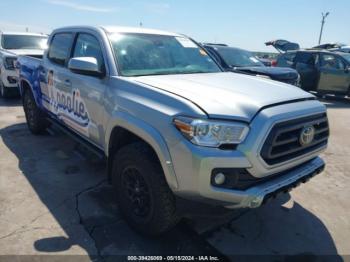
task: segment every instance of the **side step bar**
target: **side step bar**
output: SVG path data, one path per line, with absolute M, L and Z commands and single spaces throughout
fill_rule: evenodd
M 69 136 L 78 143 L 94 154 L 101 160 L 105 159 L 105 155 L 103 151 L 91 143 L 87 141 L 67 127 L 64 126 L 57 121 L 49 117 L 47 117 L 47 119 L 51 124 L 62 132 Z

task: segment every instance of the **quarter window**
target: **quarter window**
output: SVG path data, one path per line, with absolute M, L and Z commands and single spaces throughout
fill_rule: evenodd
M 53 39 L 51 43 L 48 55 L 49 60 L 50 60 L 55 63 L 61 65 L 65 65 L 65 64 L 69 57 L 72 44 L 73 40 L 73 34 L 69 33 L 59 33 L 55 35 L 54 35 Z
M 283 54 L 279 56 L 278 55 L 277 62 L 277 66 L 279 66 L 286 67 L 284 66 L 292 67 L 293 65 L 296 54 L 296 52 L 288 52 Z
M 104 68 L 104 61 L 102 51 L 99 43 L 97 39 L 93 36 L 89 34 L 82 33 L 78 35 L 78 36 L 74 50 L 73 57 L 92 57 L 96 58 L 98 64 L 99 70 L 99 71 L 103 72 Z
M 287 53 L 283 56 L 286 61 L 291 63 L 292 64 L 296 55 L 296 53 Z

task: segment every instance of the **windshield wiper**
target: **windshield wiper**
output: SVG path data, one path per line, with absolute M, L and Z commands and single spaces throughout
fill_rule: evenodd
M 182 74 L 190 74 L 205 73 L 212 73 L 212 72 L 201 70 L 195 70 L 193 71 L 183 71 L 179 73 Z

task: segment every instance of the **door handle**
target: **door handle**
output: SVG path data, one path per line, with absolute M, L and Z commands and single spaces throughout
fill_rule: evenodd
M 72 86 L 70 79 L 69 81 L 68 79 L 64 81 L 64 85 L 67 87 L 71 87 L 71 84 Z

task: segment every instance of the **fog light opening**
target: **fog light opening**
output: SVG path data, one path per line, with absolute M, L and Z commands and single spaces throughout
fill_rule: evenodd
M 9 76 L 8 75 L 7 79 L 10 84 L 14 84 L 17 83 L 17 77 Z
M 214 180 L 215 184 L 218 185 L 223 185 L 225 182 L 226 178 L 224 174 L 223 173 L 219 173 L 215 175 Z

